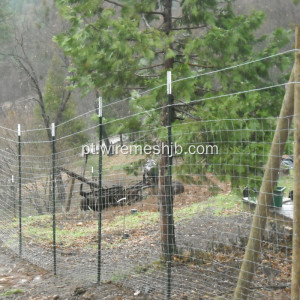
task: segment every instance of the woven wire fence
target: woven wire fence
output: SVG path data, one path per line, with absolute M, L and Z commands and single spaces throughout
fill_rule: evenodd
M 220 297 L 232 299 L 252 224 L 253 215 L 259 191 L 279 117 L 275 116 L 265 118 L 245 117 L 230 119 L 188 119 L 165 126 L 157 125 L 151 127 L 151 121 L 137 130 L 124 129 L 117 135 L 108 133 L 102 142 L 102 164 L 99 159 L 99 130 L 116 126 L 137 118 L 141 120 L 158 118 L 169 108 L 166 95 L 166 105 L 134 113 L 130 109 L 131 98 L 123 99 L 103 106 L 103 116 L 115 114 L 115 118 L 111 118 L 100 125 L 97 118 L 98 108 L 57 126 L 51 140 L 51 128 L 13 130 L 1 127 L 1 156 L 0 238 L 17 253 L 31 262 L 62 276 L 80 282 L 114 283 L 129 288 L 136 297 L 146 295 L 152 299 L 200 299 Z M 255 263 L 254 278 L 249 284 L 249 299 L 274 299 L 277 294 L 288 298 L 290 292 L 293 219 L 292 215 L 293 165 L 293 139 L 294 129 L 292 124 L 287 127 L 288 137 L 283 156 L 277 158 L 281 163 L 277 171 L 279 175 L 268 211 L 266 228 L 260 242 L 259 260 Z M 190 101 L 200 105 L 204 102 L 215 101 L 215 105 L 230 105 L 230 97 L 241 97 L 246 93 L 257 93 L 267 89 L 282 92 L 291 83 L 285 82 L 247 91 L 237 91 L 229 95 L 220 95 Z M 163 157 L 161 153 L 163 145 L 167 144 L 171 127 L 172 151 Z M 77 119 L 88 125 L 82 130 L 69 133 Z M 285 116 L 288 124 L 293 116 Z M 202 76 L 214 76 L 213 72 Z M 147 97 L 151 96 L 152 89 L 148 92 Z M 163 91 L 166 86 L 159 86 Z

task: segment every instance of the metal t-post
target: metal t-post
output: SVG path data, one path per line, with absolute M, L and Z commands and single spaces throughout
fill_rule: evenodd
M 99 97 L 99 109 L 98 113 L 99 119 L 99 161 L 98 182 L 99 187 L 98 192 L 98 258 L 97 279 L 97 283 L 100 284 L 101 282 L 101 241 L 102 237 L 101 233 L 102 225 L 102 145 L 103 133 L 103 129 L 102 110 L 102 97 Z
M 19 173 L 19 256 L 22 257 L 22 189 L 21 170 L 21 126 L 22 125 L 18 124 L 18 155 Z
M 54 275 L 58 274 L 57 273 L 56 254 L 56 211 L 55 184 L 55 160 L 56 156 L 55 141 L 55 125 L 56 124 L 52 123 L 52 170 L 52 196 L 53 216 L 53 265 Z
M 11 182 L 11 192 L 13 204 L 13 217 L 16 218 L 16 205 L 15 192 L 14 179 L 14 175 L 12 175 Z
M 172 129 L 171 125 L 172 121 L 172 104 L 171 81 L 171 71 L 167 71 L 167 85 L 168 107 L 168 123 L 167 121 L 168 136 L 167 140 L 168 144 L 168 193 L 167 212 L 168 216 L 167 217 L 167 247 L 168 251 L 167 256 L 167 271 L 168 275 L 167 286 L 167 299 L 171 299 L 171 287 L 172 289 L 171 282 L 172 278 L 171 269 L 171 263 L 172 251 L 173 247 L 171 244 L 173 240 L 172 237 L 174 231 L 173 224 L 173 212 L 172 205 L 173 207 L 172 192 L 172 135 Z

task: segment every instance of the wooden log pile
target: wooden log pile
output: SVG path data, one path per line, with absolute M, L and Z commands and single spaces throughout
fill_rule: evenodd
M 105 209 L 112 206 L 124 205 L 125 204 L 130 205 L 135 202 L 142 200 L 142 190 L 149 187 L 149 186 L 141 181 L 137 183 L 128 187 L 120 185 L 114 185 L 110 187 L 102 187 L 101 209 Z M 76 173 L 64 168 L 59 168 L 60 171 L 65 173 L 71 177 L 83 182 L 80 186 L 80 195 L 84 197 L 81 201 L 80 206 L 82 210 L 90 210 L 99 211 L 99 186 L 97 182 L 91 181 L 84 177 Z M 90 192 L 83 191 L 83 183 L 86 183 L 90 188 Z
M 108 207 L 121 205 L 130 205 L 143 199 L 143 195 L 142 190 L 152 187 L 157 184 L 151 180 L 150 181 L 148 177 L 144 177 L 143 180 L 136 183 L 127 187 L 122 185 L 114 185 L 110 187 L 102 187 L 101 209 L 107 209 Z M 97 182 L 88 180 L 87 178 L 65 168 L 60 167 L 58 171 L 66 173 L 69 176 L 82 182 L 80 186 L 80 195 L 84 197 L 80 200 L 80 206 L 81 210 L 88 210 L 99 211 L 99 186 Z M 172 194 L 176 195 L 184 192 L 184 188 L 183 184 L 175 180 L 172 184 Z M 83 190 L 83 183 L 87 184 L 91 190 L 87 192 Z

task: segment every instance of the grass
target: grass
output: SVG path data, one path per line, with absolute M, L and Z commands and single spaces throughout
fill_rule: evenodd
M 127 273 L 113 273 L 111 277 L 106 282 L 106 283 L 110 283 L 112 282 L 114 283 L 122 281 L 126 279 L 132 274 L 150 274 L 156 271 L 157 270 L 161 270 L 165 267 L 165 263 L 161 260 L 158 260 L 151 263 L 145 264 L 144 265 L 140 264 L 136 266 L 134 266 L 131 270 L 127 270 Z
M 211 197 L 206 201 L 198 203 L 195 203 L 189 206 L 187 206 L 181 209 L 175 209 L 174 213 L 174 217 L 175 221 L 180 221 L 187 220 L 191 219 L 194 215 L 202 213 L 205 209 L 212 208 L 214 214 L 218 216 L 224 214 L 228 215 L 229 214 L 233 214 L 240 211 L 241 199 L 238 195 L 229 193 L 231 194 L 220 194 L 216 196 Z
M 118 154 L 116 155 L 110 156 L 104 155 L 103 158 L 103 164 L 105 167 L 103 171 L 104 174 L 106 175 L 110 174 L 110 171 L 123 171 L 126 166 L 130 164 L 138 161 L 144 158 L 146 158 L 142 155 L 126 155 Z M 91 155 L 88 157 L 87 166 L 87 170 L 91 170 L 92 165 L 94 168 L 95 175 L 97 175 L 98 170 L 97 168 L 99 159 L 97 155 Z M 84 165 L 84 161 L 83 157 L 81 161 L 80 159 L 76 164 L 76 168 L 80 168 Z
M 187 221 L 209 209 L 217 216 L 234 214 L 240 211 L 241 197 L 234 194 L 220 194 L 211 197 L 204 201 L 187 206 L 174 208 L 174 219 L 176 223 Z M 57 244 L 65 247 L 78 246 L 86 248 L 95 248 L 95 240 L 98 228 L 97 221 L 88 221 L 86 222 L 57 224 L 56 232 Z M 120 215 L 110 220 L 103 220 L 103 233 L 109 233 L 113 236 L 115 232 L 119 232 L 123 229 L 124 221 L 126 230 L 138 230 L 149 227 L 158 226 L 160 220 L 160 216 L 159 212 L 153 212 L 146 211 L 133 214 L 125 215 Z M 52 236 L 52 216 L 48 215 L 29 217 L 23 217 L 23 230 L 24 238 L 28 239 L 51 246 Z M 112 244 L 103 241 L 103 248 L 109 248 L 117 247 L 122 242 L 122 238 L 116 238 Z M 18 219 L 10 225 L 16 229 L 18 228 Z
M 111 278 L 107 280 L 103 283 L 114 283 L 122 281 L 128 278 L 129 275 L 130 277 L 130 274 L 125 274 L 115 273 L 110 277 Z
M 13 290 L 9 290 L 5 292 L 0 294 L 0 297 L 3 297 L 12 295 L 24 293 L 23 292 L 21 289 L 11 289 Z
M 209 208 L 213 209 L 215 215 L 221 215 L 224 213 L 228 214 L 228 212 L 234 213 L 239 211 L 239 207 L 241 203 L 241 198 L 234 194 L 229 194 L 227 195 L 221 194 L 213 197 L 208 198 L 208 200 L 204 202 L 197 203 L 187 206 L 178 208 L 174 207 L 174 219 L 176 222 L 187 221 L 196 215 L 202 213 L 205 209 Z M 140 212 L 126 216 L 125 217 L 125 221 L 126 229 L 139 229 L 144 228 L 150 225 L 153 225 L 160 222 L 160 217 L 159 212 L 150 212 L 146 211 L 144 212 Z M 124 216 L 117 216 L 111 223 L 106 224 L 111 228 L 117 227 L 119 228 L 123 226 L 124 222 Z
M 282 176 L 280 176 L 277 186 L 284 187 L 286 187 L 286 189 L 284 193 L 287 197 L 289 192 L 290 191 L 294 189 L 294 181 L 293 170 L 290 170 L 290 175 Z
M 140 229 L 159 222 L 159 213 L 157 212 L 150 212 L 146 211 L 144 212 L 140 212 L 126 216 L 125 217 L 125 221 L 126 229 Z M 124 222 L 124 216 L 117 216 L 112 222 L 107 224 L 110 228 L 118 227 L 119 228 L 123 226 Z
M 53 234 L 52 229 L 52 216 L 48 215 L 41 215 L 43 216 L 27 217 L 22 218 L 23 232 L 24 238 L 47 242 L 52 241 Z M 83 224 L 80 226 L 76 226 L 79 224 L 71 224 L 67 223 L 60 225 L 56 226 L 56 234 L 57 244 L 62 243 L 66 246 L 70 246 L 75 240 L 86 237 L 95 235 L 97 231 L 97 226 L 96 222 L 89 222 L 90 227 Z M 10 227 L 17 229 L 18 227 L 18 220 L 16 220 L 10 224 Z

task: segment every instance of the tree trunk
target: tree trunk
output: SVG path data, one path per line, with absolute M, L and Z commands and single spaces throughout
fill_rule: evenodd
M 255 267 L 261 252 L 261 242 L 267 219 L 268 213 L 268 208 L 271 204 L 272 195 L 278 179 L 280 164 L 292 121 L 294 109 L 294 89 L 291 83 L 287 87 L 276 130 L 273 140 L 267 164 L 259 194 L 253 220 L 250 234 L 239 276 L 238 282 L 234 294 L 234 299 L 247 299 L 250 290 L 249 288 L 254 275 Z M 294 67 L 289 80 L 290 82 L 294 82 Z
M 168 163 L 172 162 L 168 159 L 168 155 L 163 147 L 164 142 L 162 141 L 159 176 L 159 194 L 160 216 L 160 227 L 161 239 L 162 255 L 162 259 L 167 260 L 168 252 L 171 256 L 176 250 L 175 233 L 174 225 L 173 212 L 173 199 L 170 187 L 172 183 L 170 182 L 172 177 L 168 173 Z M 168 35 L 172 28 L 172 0 L 166 0 L 164 4 L 164 20 L 163 29 Z M 166 71 L 172 69 L 174 62 L 173 57 L 164 61 L 164 67 Z M 163 109 L 162 114 L 162 126 L 168 126 L 168 113 L 167 109 Z
M 120 145 L 122 148 L 123 144 L 123 140 L 122 133 L 119 134 L 120 138 Z
M 295 125 L 294 140 L 294 188 L 293 192 L 294 212 L 293 235 L 293 247 L 292 270 L 292 275 L 291 298 L 294 300 L 300 299 L 300 221 L 299 223 L 300 217 L 300 157 L 300 87 L 299 83 L 294 85 L 294 91 L 295 95 L 294 104 Z M 300 53 L 296 51 L 295 57 L 296 63 L 295 61 L 294 82 L 300 82 Z M 296 28 L 296 42 L 295 49 L 300 49 L 300 28 L 298 25 Z
M 68 194 L 68 196 L 66 206 L 66 212 L 69 212 L 70 210 L 72 196 L 74 187 L 75 180 L 74 176 L 73 178 L 71 178 Z
M 108 156 L 112 156 L 114 154 L 113 152 L 112 145 L 109 140 L 105 127 L 105 125 L 103 125 L 102 128 L 103 136 L 103 140 L 106 146 L 107 150 L 109 150 L 107 154 Z
M 65 202 L 66 194 L 65 189 L 60 170 L 57 167 L 55 170 L 55 180 L 57 188 L 57 194 L 58 192 L 57 198 L 57 202 L 61 203 L 61 205 L 65 206 Z M 47 132 L 48 140 L 51 141 L 52 141 L 52 135 L 49 122 L 47 124 L 47 120 L 45 119 L 44 118 L 44 122 L 48 127 Z M 53 149 L 55 153 L 57 152 L 56 145 L 54 145 L 54 149 Z M 50 143 L 51 150 L 52 152 L 52 146 Z M 57 161 L 57 156 L 56 159 Z
M 167 169 L 168 163 L 168 157 L 167 153 L 163 153 L 163 149 L 162 151 L 160 164 L 159 185 L 159 190 L 160 218 L 160 232 L 161 236 L 162 258 L 165 261 L 169 252 L 172 254 L 176 252 L 176 246 L 174 225 L 173 214 L 173 197 L 171 203 L 171 208 L 168 203 L 170 195 L 169 192 L 169 187 L 171 183 L 169 183 L 168 168 Z
M 113 154 L 112 148 L 110 148 L 111 146 L 109 139 L 107 134 L 105 125 L 102 125 L 103 140 L 105 144 L 107 150 L 111 149 L 107 153 L 108 156 L 112 156 Z M 95 94 L 98 99 L 100 96 L 100 92 L 99 94 L 98 90 L 95 90 Z M 95 105 L 96 106 L 95 109 L 97 109 L 97 106 Z M 97 103 L 98 105 L 98 102 Z

